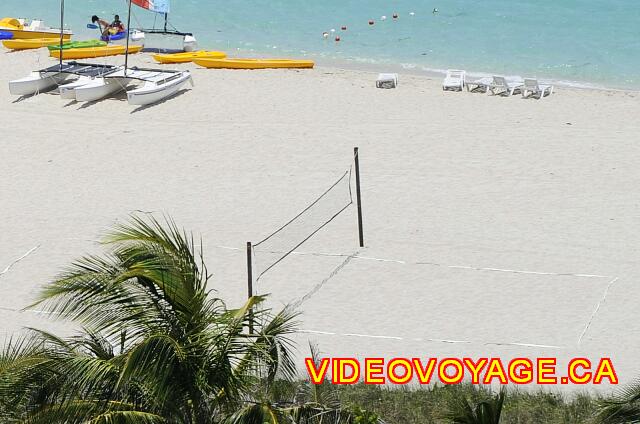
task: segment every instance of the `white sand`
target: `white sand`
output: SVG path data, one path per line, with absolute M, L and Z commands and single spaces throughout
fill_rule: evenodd
M 640 375 L 638 367 L 640 240 L 638 93 L 557 89 L 554 95 L 541 101 L 493 97 L 480 94 L 441 92 L 439 81 L 417 76 L 401 76 L 398 90 L 375 90 L 373 73 L 320 68 L 310 71 L 215 71 L 184 65 L 193 72 L 196 88 L 152 108 L 134 109 L 121 97 L 84 105 L 44 94 L 14 104 L 6 82 L 52 62 L 41 52 L 0 54 L 0 127 L 3 135 L 0 157 L 0 271 L 34 247 L 40 247 L 0 276 L 0 333 L 11 333 L 25 325 L 53 327 L 32 313 L 12 312 L 29 304 L 38 288 L 78 255 L 98 250 L 94 242 L 105 228 L 135 210 L 169 212 L 179 224 L 203 236 L 209 268 L 221 295 L 235 306 L 246 294 L 244 243 L 259 240 L 301 210 L 348 167 L 353 146 L 360 146 L 366 246 L 358 255 L 389 261 L 355 258 L 302 305 L 302 329 L 332 333 L 299 336 L 302 352 L 309 337 L 328 355 L 351 356 L 528 356 L 611 356 L 623 383 Z M 275 305 L 297 300 L 327 277 L 345 257 L 297 256 L 286 260 L 259 282 L 260 293 L 270 292 Z M 298 250 L 349 255 L 358 250 L 354 207 Z M 608 286 L 608 294 L 581 340 L 577 343 Z M 134 64 L 151 65 L 150 55 L 133 58 Z M 499 343 L 537 344 L 556 347 L 504 346 Z M 389 336 L 393 339 L 347 336 L 342 334 Z

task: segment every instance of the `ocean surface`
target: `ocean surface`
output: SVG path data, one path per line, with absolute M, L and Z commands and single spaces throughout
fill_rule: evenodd
M 403 68 L 414 73 L 439 72 L 448 68 L 462 68 L 473 74 L 497 74 L 531 76 L 581 86 L 640 89 L 640 0 L 327 0 L 313 1 L 291 0 L 173 0 L 169 22 L 180 31 L 193 32 L 202 48 L 225 50 L 231 55 L 256 56 L 268 54 L 273 57 L 312 57 L 322 64 L 341 64 L 364 68 Z M 110 20 L 116 12 L 126 21 L 126 0 L 66 0 L 66 25 L 83 37 L 96 36 L 96 31 L 87 30 L 86 25 L 94 13 Z M 0 14 L 13 17 L 42 18 L 52 25 L 59 23 L 60 8 L 58 0 L 2 0 Z M 162 18 L 135 6 L 131 26 L 162 26 Z

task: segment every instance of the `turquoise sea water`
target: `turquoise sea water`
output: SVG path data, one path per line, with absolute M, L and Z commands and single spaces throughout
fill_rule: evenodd
M 359 67 L 403 67 L 416 72 L 461 68 L 474 73 L 499 73 L 511 75 L 535 76 L 569 83 L 611 87 L 640 89 L 640 2 L 636 0 L 317 0 L 173 0 L 170 21 L 178 30 L 193 32 L 202 48 L 221 49 L 242 55 L 309 56 L 321 63 L 347 62 Z M 67 24 L 78 33 L 89 35 L 86 25 L 92 13 L 109 17 L 115 13 L 126 16 L 126 0 L 66 0 Z M 0 15 L 21 17 L 39 17 L 54 25 L 59 19 L 58 0 L 2 0 Z M 152 25 L 155 15 L 135 7 L 133 24 Z M 322 38 L 322 32 L 337 30 L 329 39 Z M 333 41 L 336 34 L 342 38 L 340 42 Z M 372 27 L 367 23 L 370 19 L 376 20 Z M 396 21 L 392 17 L 394 12 L 400 16 Z M 345 24 L 348 31 L 340 30 Z

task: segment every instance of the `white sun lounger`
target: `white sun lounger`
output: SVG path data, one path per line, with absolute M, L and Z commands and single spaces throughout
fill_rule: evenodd
M 465 80 L 465 84 L 467 91 L 474 92 L 478 92 L 487 93 L 490 87 L 493 82 L 493 79 L 489 77 L 484 77 L 473 81 L 469 81 Z
M 493 76 L 493 82 L 489 88 L 492 94 L 497 95 L 505 95 L 509 96 L 513 95 L 517 91 L 521 91 L 524 86 L 524 81 L 520 78 L 509 79 L 509 81 L 506 77 L 498 76 Z
M 463 70 L 458 70 L 448 69 L 445 78 L 443 82 L 443 90 L 451 90 L 462 91 L 465 84 L 465 78 L 466 72 Z
M 376 82 L 376 88 L 384 88 L 388 89 L 392 88 L 396 88 L 398 84 L 398 73 L 380 73 Z
M 530 97 L 534 97 L 537 95 L 540 100 L 546 95 L 550 95 L 553 93 L 554 87 L 553 85 L 543 85 L 539 84 L 538 80 L 533 78 L 524 78 L 524 86 L 522 90 L 522 97 L 525 98 Z

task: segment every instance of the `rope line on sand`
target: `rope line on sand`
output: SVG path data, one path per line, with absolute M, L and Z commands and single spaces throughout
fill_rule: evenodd
M 413 262 L 402 260 L 386 258 L 379 258 L 357 255 L 348 255 L 337 253 L 326 253 L 312 252 L 292 251 L 291 255 L 330 257 L 346 257 L 350 260 L 362 260 L 384 262 L 408 265 L 422 265 L 442 267 L 452 269 L 457 269 L 490 272 L 510 273 L 517 274 L 547 276 L 564 276 L 582 278 L 603 278 L 610 279 L 604 291 L 602 296 L 596 305 L 589 319 L 585 325 L 578 339 L 578 346 L 580 346 L 583 339 L 599 311 L 601 306 L 605 301 L 611 286 L 620 278 L 607 275 L 593 274 L 573 272 L 559 272 L 537 271 L 488 267 L 482 267 L 463 265 L 449 265 L 432 262 L 416 261 Z M 484 344 L 552 348 L 562 348 L 562 347 L 550 345 L 542 345 L 526 343 L 486 343 Z M 341 334 L 326 332 L 317 332 L 318 334 L 339 335 L 351 337 L 365 337 L 399 339 L 392 336 L 379 336 L 348 334 Z M 469 341 L 449 341 L 430 339 L 415 339 L 415 341 L 430 341 L 454 343 L 473 343 Z M 226 246 L 215 246 L 216 248 L 239 251 L 244 249 Z M 314 332 L 310 330 L 306 332 Z
M 0 272 L 0 277 L 7 273 L 13 266 L 19 262 L 24 259 L 39 248 L 40 246 L 41 245 L 37 245 L 29 250 L 24 254 L 18 258 L 16 259 L 8 265 L 6 267 L 4 270 Z
M 379 258 L 357 255 L 350 255 L 338 253 L 325 253 L 313 252 L 293 251 L 289 253 L 293 255 L 306 256 L 333 257 L 352 257 L 352 259 L 360 260 L 384 262 L 411 265 L 422 265 L 443 267 L 453 269 L 457 269 L 481 271 L 536 275 L 547 276 L 564 276 L 584 278 L 614 278 L 609 275 L 590 274 L 571 272 L 554 272 L 536 271 L 513 269 L 486 267 L 479 267 L 464 265 L 450 265 L 433 262 L 417 261 L 409 261 L 386 258 Z M 219 245 L 213 247 L 221 249 L 237 251 L 245 251 L 245 249 Z M 268 253 L 277 254 L 286 252 L 274 251 L 265 251 Z
M 615 277 L 608 283 L 605 289 L 601 298 L 598 302 L 595 308 L 583 330 L 579 337 L 578 341 L 578 345 L 580 345 L 584 336 L 585 336 L 600 308 L 602 303 L 604 303 L 608 294 L 609 290 L 614 283 L 619 279 L 619 277 Z
M 303 333 L 334 336 L 347 337 L 356 337 L 374 339 L 381 339 L 401 341 L 428 342 L 451 344 L 479 344 L 486 345 L 509 346 L 540 348 L 565 349 L 565 347 L 561 346 L 541 344 L 514 342 L 483 342 L 467 340 L 456 340 L 427 338 L 405 338 L 396 336 L 378 335 L 351 333 L 341 333 L 302 329 L 297 332 Z

